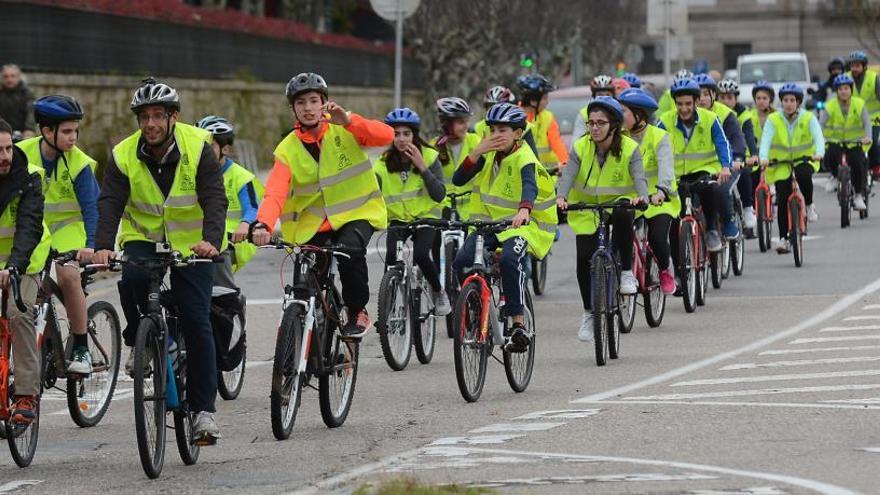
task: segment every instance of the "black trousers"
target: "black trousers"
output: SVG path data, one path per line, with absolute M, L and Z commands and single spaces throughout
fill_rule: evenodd
M 422 227 L 415 230 L 412 235 L 413 249 L 413 261 L 420 269 L 428 282 L 435 292 L 441 289 L 437 266 L 432 258 L 435 246 L 436 230 L 429 227 Z M 388 229 L 386 236 L 386 252 L 385 263 L 386 267 L 392 265 L 396 262 L 396 247 L 398 240 L 405 241 L 410 236 L 408 232 L 403 230 L 394 230 Z M 392 221 L 390 226 L 404 225 L 404 222 Z
M 598 233 L 576 235 L 576 273 L 584 310 L 590 311 L 591 307 L 591 258 L 598 248 Z M 619 255 L 622 271 L 631 270 L 633 253 L 633 233 L 634 211 L 617 209 L 612 213 L 611 222 L 613 231 L 611 237 L 611 244 L 614 250 Z
M 369 302 L 369 278 L 366 256 L 353 256 L 349 259 L 340 257 L 338 262 L 342 292 L 342 296 L 348 309 L 349 316 L 352 320 Z M 349 247 L 366 249 L 374 230 L 371 224 L 365 220 L 356 220 L 342 226 L 338 230 L 318 233 L 307 243 L 320 246 L 329 242 L 341 244 Z
M 781 239 L 787 237 L 788 231 L 788 198 L 792 191 L 791 178 L 775 182 L 777 203 L 777 213 L 779 230 Z M 796 180 L 807 205 L 811 205 L 813 198 L 813 186 L 812 181 L 813 169 L 811 165 L 807 164 L 799 164 L 794 171 Z
M 673 217 L 669 215 L 661 214 L 647 220 L 648 226 L 648 240 L 652 251 L 657 261 L 658 267 L 661 271 L 668 269 L 670 261 L 670 228 L 673 222 Z
M 862 149 L 858 147 L 846 149 L 836 143 L 828 143 L 826 150 L 825 159 L 826 166 L 834 177 L 837 177 L 839 164 L 844 154 L 846 155 L 847 163 L 851 171 L 851 182 L 856 193 L 864 194 L 866 186 L 867 173 L 866 170 L 866 158 Z

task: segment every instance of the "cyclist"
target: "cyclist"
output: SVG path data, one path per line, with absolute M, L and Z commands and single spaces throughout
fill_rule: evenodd
M 661 290 L 667 294 L 674 294 L 676 287 L 673 270 L 670 265 L 671 255 L 669 240 L 670 226 L 681 209 L 680 200 L 675 188 L 675 170 L 671 142 L 667 132 L 650 123 L 649 118 L 659 108 L 656 100 L 646 91 L 635 88 L 621 93 L 618 98 L 623 108 L 623 125 L 628 135 L 639 144 L 644 173 L 648 182 L 648 191 L 655 191 L 650 197 L 651 205 L 644 214 L 647 221 L 649 242 L 660 271 L 659 278 Z
M 633 204 L 647 201 L 647 181 L 645 177 L 638 143 L 623 133 L 624 111 L 619 102 L 610 96 L 600 96 L 592 99 L 588 106 L 588 119 L 589 135 L 581 137 L 573 144 L 569 162 L 560 181 L 557 196 L 557 206 L 564 211 L 570 203 L 602 203 L 624 198 L 630 199 Z M 598 247 L 597 216 L 594 211 L 570 211 L 567 221 L 576 235 L 576 272 L 584 311 L 578 337 L 582 342 L 593 340 L 593 322 L 591 308 L 591 258 Z M 623 294 L 634 294 L 638 291 L 637 281 L 631 269 L 633 253 L 633 229 L 634 215 L 631 210 L 614 209 L 611 216 L 613 228 L 612 241 L 615 250 L 619 255 L 621 270 L 619 291 Z
M 612 84 L 614 87 L 614 96 L 616 97 L 623 91 L 631 88 L 630 84 L 626 79 L 622 78 L 615 78 L 612 80 Z
M 872 120 L 872 138 L 873 142 L 868 153 L 868 167 L 875 167 L 880 166 L 880 83 L 877 72 L 868 69 L 868 58 L 863 51 L 857 50 L 850 54 L 847 60 L 849 72 L 855 83 L 853 95 L 863 100 Z
M 516 98 L 513 92 L 508 88 L 504 86 L 500 86 L 496 85 L 489 88 L 485 94 L 483 102 L 485 111 L 487 111 L 496 104 L 501 102 L 516 103 Z M 481 138 L 489 135 L 489 128 L 485 120 L 481 120 L 474 125 L 474 132 Z
M 505 297 L 505 314 L 513 320 L 507 348 L 510 352 L 524 352 L 531 343 L 531 337 L 524 325 L 525 280 L 524 263 L 528 254 L 541 258 L 547 255 L 552 244 L 557 221 L 555 204 L 552 199 L 554 192 L 553 181 L 530 148 L 521 144 L 521 139 L 527 124 L 526 112 L 521 108 L 508 103 L 498 103 L 490 109 L 486 117 L 492 133 L 476 146 L 455 172 L 452 183 L 461 187 L 473 179 L 473 193 L 471 197 L 471 219 L 493 221 L 512 220 L 512 228 L 484 240 L 488 249 L 501 248 L 500 262 L 503 293 Z M 466 239 L 453 264 L 459 275 L 474 262 L 476 244 L 476 237 L 472 235 Z
M 11 276 L 21 275 L 20 286 L 22 300 L 29 308 L 34 306 L 39 284 L 38 275 L 45 265 L 50 247 L 49 233 L 43 221 L 43 211 L 44 201 L 40 173 L 37 167 L 29 164 L 26 155 L 20 150 L 15 148 L 12 142 L 13 128 L 4 120 L 0 119 L 0 263 L 0 288 L 8 289 Z M 34 323 L 34 314 L 31 310 L 22 314 L 14 304 L 7 305 L 10 329 L 12 333 L 12 353 L 15 363 L 15 398 L 10 417 L 11 422 L 17 424 L 28 424 L 36 419 L 40 390 L 40 357 Z
M 139 130 L 115 146 L 105 171 L 98 203 L 99 216 L 95 240 L 95 262 L 102 265 L 110 262 L 117 240 L 128 260 L 155 258 L 157 242 L 167 243 L 172 250 L 205 258 L 215 258 L 226 246 L 225 234 L 227 202 L 220 166 L 210 145 L 211 133 L 178 121 L 180 106 L 178 92 L 172 87 L 148 77 L 134 93 L 130 106 L 137 119 Z M 217 388 L 217 367 L 214 338 L 210 315 L 214 266 L 208 262 L 184 267 L 173 267 L 170 271 L 172 295 L 178 306 L 187 349 L 187 392 L 191 409 L 195 413 L 194 438 L 205 444 L 215 443 L 220 437 L 219 427 L 214 417 Z M 146 310 L 150 274 L 140 267 L 125 264 L 119 284 L 120 301 L 127 323 L 123 336 L 126 346 L 133 346 L 142 309 Z M 131 375 L 134 365 L 133 350 L 126 362 L 126 371 Z
M 208 115 L 198 121 L 197 127 L 212 133 L 211 147 L 220 164 L 223 175 L 225 193 L 229 204 L 226 217 L 226 234 L 231 237 L 232 242 L 221 254 L 223 261 L 215 265 L 214 278 L 214 285 L 238 291 L 239 289 L 235 282 L 233 273 L 241 269 L 256 253 L 256 246 L 246 240 L 250 224 L 256 220 L 256 214 L 263 191 L 262 185 L 255 175 L 231 159 L 230 155 L 235 137 L 234 128 L 228 120 L 220 116 Z
M 89 262 L 93 253 L 94 241 L 98 215 L 97 206 L 99 187 L 93 171 L 97 162 L 76 146 L 79 132 L 79 124 L 85 113 L 78 102 L 70 96 L 54 95 L 40 98 L 34 104 L 34 115 L 41 135 L 17 143 L 18 147 L 24 151 L 30 163 L 42 167 L 45 179 L 44 188 L 45 201 L 44 216 L 50 232 L 52 249 L 60 253 L 77 251 L 77 260 Z M 64 297 L 64 304 L 73 340 L 73 355 L 66 372 L 78 374 L 91 374 L 92 362 L 88 345 L 86 297 L 81 284 L 81 279 L 78 268 L 55 263 L 57 281 Z
M 683 183 L 691 183 L 708 176 L 717 175 L 718 183 L 696 184 L 691 188 L 691 193 L 699 196 L 703 211 L 707 219 L 712 219 L 719 210 L 727 217 L 729 212 L 723 210 L 730 207 L 730 203 L 722 185 L 730 180 L 732 162 L 729 143 L 717 115 L 710 111 L 696 106 L 701 94 L 701 87 L 692 79 L 680 79 L 672 84 L 670 90 L 677 109 L 662 114 L 658 126 L 670 133 L 675 165 L 675 174 L 679 179 L 679 194 Z M 723 247 L 714 222 L 710 222 L 707 229 L 707 250 L 714 252 L 720 251 Z M 672 227 L 672 246 L 678 246 L 677 227 Z M 678 250 L 673 249 L 673 257 Z
M 409 108 L 397 108 L 387 114 L 384 122 L 394 129 L 394 142 L 373 165 L 387 208 L 389 224 L 394 227 L 425 218 L 441 218 L 441 204 L 446 198 L 442 165 L 438 158 L 438 152 L 424 141 L 419 134 L 420 116 Z M 436 316 L 445 316 L 451 312 L 451 306 L 446 292 L 442 290 L 437 268 L 430 255 L 435 243 L 436 231 L 430 227 L 421 227 L 412 232 L 413 252 L 413 261 L 419 267 L 432 289 Z M 408 235 L 403 231 L 388 230 L 386 238 L 386 248 L 385 267 L 392 266 L 396 261 L 396 247 L 399 240 L 405 241 Z
M 739 86 L 735 80 L 728 78 L 718 83 L 718 101 L 732 110 L 735 114 L 745 141 L 745 163 L 749 165 L 756 163 L 758 159 L 758 145 L 755 134 L 754 124 L 751 119 L 746 118 L 747 110 L 745 106 L 737 101 L 740 93 Z M 743 221 L 745 229 L 753 232 L 757 225 L 757 219 L 754 206 L 754 189 L 751 172 L 741 171 L 738 175 L 737 186 L 743 208 Z
M 667 112 L 676 108 L 675 102 L 671 94 L 671 87 L 666 89 L 660 98 L 658 103 L 659 107 L 656 115 L 659 116 Z M 681 69 L 673 75 L 673 84 L 679 80 L 688 79 L 693 79 L 694 75 L 692 72 L 686 69 Z
M 759 145 L 762 137 L 763 127 L 768 117 L 775 112 L 773 105 L 775 97 L 775 89 L 769 82 L 762 80 L 758 80 L 752 87 L 752 95 L 755 106 L 751 109 L 744 111 L 739 117 L 740 121 L 750 121 L 754 131 L 756 143 Z M 748 157 L 746 162 L 749 166 L 754 167 L 759 164 L 759 153 L 755 152 Z M 760 183 L 760 168 L 754 168 L 751 174 L 752 184 L 754 185 Z
M 813 94 L 813 99 L 818 102 L 827 102 L 829 98 L 829 92 L 833 92 L 833 83 L 835 78 L 839 75 L 844 73 L 845 69 L 845 62 L 843 58 L 835 56 L 828 61 L 827 69 L 829 74 L 827 80 L 820 83 L 817 89 Z
M 642 88 L 642 81 L 635 73 L 629 72 L 623 75 L 621 78 L 628 82 L 631 88 Z
M 295 122 L 294 131 L 287 135 L 275 149 L 275 163 L 268 180 L 265 195 L 252 228 L 252 237 L 257 245 L 267 244 L 276 223 L 280 217 L 282 236 L 290 242 L 321 245 L 329 241 L 355 248 L 365 249 L 374 230 L 387 228 L 387 210 L 372 165 L 362 147 L 387 146 L 394 140 L 394 131 L 389 125 L 347 111 L 329 98 L 328 86 L 322 76 L 314 73 L 302 73 L 293 77 L 286 86 L 286 94 Z M 341 332 L 348 339 L 360 339 L 372 325 L 366 307 L 369 300 L 369 277 L 365 255 L 339 260 L 340 282 L 349 317 Z
M 832 175 L 826 188 L 832 191 L 836 189 L 838 165 L 843 154 L 846 154 L 847 163 L 852 171 L 852 181 L 854 189 L 853 205 L 856 210 L 866 210 L 864 195 L 866 191 L 866 157 L 863 149 L 857 147 L 845 149 L 840 142 L 859 140 L 866 146 L 871 145 L 871 121 L 864 100 L 853 95 L 854 80 L 847 74 L 841 74 L 834 79 L 832 87 L 837 97 L 828 100 L 819 118 L 827 144 L 825 161 Z
M 552 112 L 546 109 L 549 99 L 549 93 L 555 89 L 548 79 L 539 74 L 521 76 L 516 80 L 521 93 L 520 103 L 528 118 L 528 122 L 532 124 L 531 129 L 537 149 L 537 156 L 541 163 L 551 175 L 557 175 L 560 166 L 564 166 L 568 158 L 567 150 L 560 134 L 558 124 Z
M 804 98 L 804 89 L 795 83 L 788 82 L 781 86 L 778 93 L 783 107 L 768 118 L 763 129 L 759 152 L 762 167 L 768 167 L 770 159 L 779 160 L 795 160 L 804 156 L 812 157 L 812 164 L 799 164 L 794 169 L 795 176 L 811 217 L 818 217 L 814 210 L 812 176 L 818 169 L 819 163 L 825 151 L 825 143 L 820 124 L 813 113 L 800 108 Z M 787 199 L 792 191 L 790 180 L 791 169 L 785 166 L 769 167 L 766 172 L 767 183 L 775 183 L 780 236 L 775 250 L 780 254 L 791 252 L 788 238 Z
M 437 113 L 441 126 L 441 135 L 433 140 L 431 144 L 438 152 L 438 156 L 443 168 L 444 183 L 448 193 L 460 194 L 469 189 L 467 185 L 460 187 L 452 185 L 452 179 L 454 172 L 481 140 L 477 134 L 468 132 L 468 125 L 472 110 L 465 100 L 457 97 L 447 97 L 438 99 L 436 103 Z M 457 199 L 458 210 L 460 218 L 467 219 L 469 208 L 469 196 Z M 439 243 L 435 243 L 434 259 L 439 259 Z M 448 207 L 450 203 L 446 201 L 443 206 Z M 444 217 L 448 216 L 444 211 Z
M 732 238 L 738 236 L 739 232 L 732 206 L 731 189 L 738 180 L 745 157 L 746 151 L 745 139 L 736 114 L 728 107 L 717 101 L 718 87 L 716 80 L 711 76 L 704 74 L 695 75 L 695 80 L 700 87 L 701 93 L 698 105 L 702 108 L 711 111 L 717 115 L 730 145 L 732 161 L 730 182 L 719 189 L 724 193 L 721 199 L 720 210 L 722 214 L 723 233 L 726 238 Z
M 611 76 L 604 74 L 599 74 L 591 79 L 590 83 L 591 93 L 591 98 L 595 98 L 599 96 L 615 96 L 615 90 L 614 81 Z M 579 110 L 573 126 L 572 139 L 575 140 L 587 134 L 588 130 L 585 123 L 588 119 L 587 104 Z

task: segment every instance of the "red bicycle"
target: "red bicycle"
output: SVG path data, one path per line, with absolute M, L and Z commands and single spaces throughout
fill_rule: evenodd
M 807 220 L 805 199 L 800 191 L 794 170 L 798 165 L 806 163 L 810 164 L 811 157 L 802 157 L 792 160 L 771 160 L 769 166 L 790 166 L 791 174 L 792 191 L 786 199 L 788 210 L 786 219 L 788 230 L 788 237 L 794 257 L 795 267 L 801 267 L 803 263 L 803 238 L 806 233 L 807 225 Z
M 755 191 L 755 203 L 757 222 L 757 231 L 760 251 L 763 253 L 769 250 L 771 246 L 771 232 L 773 223 L 775 216 L 773 196 L 772 192 L 766 180 L 766 171 L 762 166 L 760 169 L 760 179 Z
M 628 333 L 633 329 L 636 311 L 638 295 L 642 296 L 646 321 L 650 327 L 655 328 L 660 325 L 665 314 L 666 296 L 660 288 L 659 277 L 660 272 L 657 260 L 651 249 L 648 239 L 647 224 L 643 216 L 636 219 L 634 226 L 632 270 L 638 282 L 638 290 L 637 294 L 620 296 L 619 324 L 621 333 Z
M 691 313 L 695 311 L 696 307 L 705 305 L 707 288 L 709 283 L 710 258 L 706 245 L 706 220 L 701 207 L 694 206 L 692 190 L 695 185 L 716 183 L 715 179 L 710 176 L 706 176 L 694 181 L 680 183 L 681 196 L 685 206 L 685 210 L 679 224 L 679 258 L 678 256 L 682 298 L 686 312 Z

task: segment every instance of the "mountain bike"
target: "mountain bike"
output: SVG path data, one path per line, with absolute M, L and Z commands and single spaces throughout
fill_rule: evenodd
M 450 200 L 450 205 L 446 215 L 451 223 L 440 231 L 439 271 L 441 287 L 446 291 L 449 301 L 455 301 L 460 288 L 459 281 L 452 264 L 466 237 L 466 232 L 458 223 L 461 218 L 458 208 L 458 200 L 472 193 L 468 191 L 461 193 L 450 193 L 446 195 Z M 453 338 L 455 325 L 453 312 L 446 316 L 447 337 Z

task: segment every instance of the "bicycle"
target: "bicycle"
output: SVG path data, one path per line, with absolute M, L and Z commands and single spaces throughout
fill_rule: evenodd
M 760 166 L 760 178 L 755 190 L 755 203 L 757 223 L 757 234 L 760 252 L 767 252 L 771 247 L 771 232 L 775 215 L 775 199 L 769 185 L 766 180 L 766 169 Z
M 684 201 L 684 214 L 680 220 L 679 231 L 679 262 L 680 277 L 684 307 L 687 313 L 693 313 L 697 306 L 705 305 L 707 288 L 709 283 L 709 257 L 706 246 L 706 220 L 701 207 L 695 206 L 691 188 L 699 184 L 710 184 L 718 182 L 707 176 L 688 183 L 680 183 L 681 195 Z
M 436 319 L 433 298 L 433 291 L 418 266 L 414 266 L 409 258 L 404 255 L 405 241 L 399 238 L 396 245 L 396 264 L 387 267 L 379 286 L 378 309 L 376 328 L 385 360 L 392 370 L 399 371 L 405 368 L 410 360 L 412 347 L 415 346 L 417 358 L 421 364 L 428 364 L 431 360 L 434 352 L 436 336 Z M 421 228 L 437 228 L 429 219 L 410 223 L 405 225 L 388 227 L 388 231 L 404 231 L 410 234 Z
M 598 214 L 597 237 L 597 250 L 591 257 L 591 301 L 596 361 L 598 366 L 604 366 L 609 358 L 614 359 L 619 358 L 620 334 L 621 326 L 616 324 L 616 320 L 622 320 L 622 299 L 629 299 L 628 307 L 635 307 L 635 295 L 620 295 L 618 288 L 621 269 L 610 245 L 610 209 L 647 210 L 648 204 L 632 205 L 627 201 L 592 204 L 578 203 L 568 205 L 567 211 L 592 210 Z
M 638 282 L 638 293 L 631 295 L 621 295 L 621 306 L 619 322 L 621 333 L 630 333 L 634 324 L 638 294 L 642 295 L 645 318 L 650 328 L 657 328 L 661 323 L 665 314 L 666 296 L 660 289 L 659 280 L 659 266 L 648 241 L 648 227 L 644 217 L 636 218 L 634 226 L 632 270 Z
M 9 421 L 14 403 L 15 392 L 11 348 L 12 334 L 7 312 L 8 296 L 11 291 L 13 300 L 20 312 L 25 313 L 31 309 L 22 301 L 20 289 L 20 274 L 11 270 L 9 288 L 2 291 L 2 302 L 0 310 L 0 423 L 14 461 L 19 467 L 23 468 L 30 465 L 35 454 L 38 441 L 40 417 L 40 407 L 38 399 L 35 419 L 27 425 L 13 424 Z
M 51 253 L 46 268 L 43 272 L 36 301 L 37 311 L 35 322 L 42 357 L 41 378 L 45 389 L 56 388 L 57 379 L 65 378 L 68 411 L 74 423 L 81 427 L 92 427 L 99 423 L 110 406 L 117 381 L 121 349 L 121 333 L 118 313 L 108 301 L 95 301 L 87 307 L 87 333 L 92 361 L 92 373 L 88 375 L 72 374 L 66 371 L 71 361 L 73 349 L 70 331 L 64 332 L 61 327 L 68 326 L 67 321 L 59 317 L 55 305 L 56 299 L 64 306 L 63 293 L 51 274 L 57 264 L 77 267 L 80 271 L 81 285 L 84 292 L 92 281 L 92 276 L 97 270 L 93 268 L 83 269 L 76 260 L 76 251 L 67 253 Z
M 804 257 L 803 248 L 803 238 L 806 233 L 807 225 L 807 219 L 805 199 L 800 191 L 797 179 L 794 172 L 797 165 L 810 163 L 811 157 L 802 157 L 792 160 L 771 160 L 769 166 L 776 166 L 785 165 L 790 166 L 792 190 L 785 202 L 788 206 L 788 214 L 786 220 L 788 228 L 788 237 L 791 244 L 791 250 L 794 256 L 795 267 L 802 267 Z
M 270 396 L 270 413 L 273 435 L 279 440 L 286 440 L 292 432 L 304 387 L 316 388 L 310 384 L 312 376 L 317 376 L 321 416 L 326 426 L 332 428 L 340 426 L 345 422 L 351 406 L 357 377 L 359 352 L 359 340 L 344 338 L 340 332 L 346 322 L 344 302 L 334 282 L 338 276 L 337 257 L 365 256 L 365 249 L 332 244 L 323 246 L 297 245 L 279 239 L 263 248 L 285 250 L 293 265 L 292 281 L 283 287 L 282 315 L 277 334 L 274 355 Z
M 837 143 L 841 148 L 841 158 L 838 167 L 838 183 L 837 196 L 841 212 L 841 228 L 845 228 L 851 226 L 851 213 L 853 209 L 853 201 L 854 195 L 851 177 L 851 169 L 848 164 L 847 155 L 847 151 L 851 149 L 857 149 L 861 150 L 862 142 L 859 140 L 845 140 Z M 864 198 L 866 209 L 859 212 L 860 219 L 864 219 L 868 217 L 868 211 L 870 190 L 866 188 L 866 194 L 864 194 Z M 866 180 L 869 176 L 866 172 Z
M 450 206 L 447 214 L 450 224 L 440 232 L 439 268 L 441 287 L 445 290 L 450 301 L 455 301 L 460 288 L 455 270 L 451 268 L 452 263 L 463 244 L 467 233 L 456 223 L 461 219 L 458 207 L 458 199 L 470 195 L 471 191 L 460 193 L 451 193 L 446 195 L 450 200 Z M 447 336 L 453 339 L 455 325 L 454 317 L 451 312 L 446 318 Z
M 511 225 L 511 221 L 479 221 L 459 222 L 459 228 L 474 228 L 475 242 L 474 262 L 462 285 L 454 305 L 455 325 L 453 352 L 457 383 L 462 396 L 468 403 L 479 400 L 485 381 L 489 355 L 504 366 L 508 384 L 514 392 L 520 393 L 526 390 L 531 379 L 535 354 L 536 328 L 531 294 L 525 288 L 524 326 L 532 337 L 531 343 L 524 353 L 511 353 L 506 348 L 508 331 L 510 327 L 509 319 L 503 316 L 504 299 L 501 290 L 501 273 L 496 254 L 485 250 L 485 236 L 499 233 Z M 494 352 L 494 345 L 502 346 L 502 359 L 498 358 Z
M 218 373 L 218 394 L 225 400 L 235 400 L 239 395 L 243 387 L 244 378 L 246 367 L 247 348 L 246 343 L 246 298 L 240 291 L 216 286 L 212 289 L 211 317 L 212 325 L 216 329 L 218 325 L 225 325 L 229 330 L 229 343 L 224 354 L 220 353 L 218 338 L 215 330 L 215 341 L 218 347 L 217 359 Z
M 185 466 L 197 463 L 201 446 L 213 443 L 210 439 L 195 439 L 193 414 L 189 409 L 186 386 L 187 377 L 186 358 L 187 354 L 184 335 L 178 324 L 178 311 L 170 289 L 165 287 L 164 276 L 169 268 L 190 266 L 200 263 L 213 263 L 214 260 L 192 256 L 184 257 L 164 243 L 156 243 L 156 257 L 136 260 L 123 258 L 111 259 L 108 265 L 88 265 L 88 268 L 107 268 L 115 270 L 125 265 L 130 265 L 149 273 L 149 281 L 147 289 L 147 307 L 138 324 L 134 352 L 133 382 L 135 423 L 137 446 L 142 467 L 148 478 L 155 479 L 160 475 L 164 464 L 167 411 L 172 411 L 173 424 L 178 452 Z
M 728 279 L 731 271 L 736 276 L 741 276 L 744 270 L 745 242 L 745 230 L 744 226 L 742 201 L 736 184 L 731 184 L 731 199 L 733 208 L 734 220 L 737 226 L 738 235 L 732 238 L 723 237 L 725 248 L 723 251 L 721 275 L 723 279 Z M 747 169 L 743 168 L 741 173 L 749 173 Z

